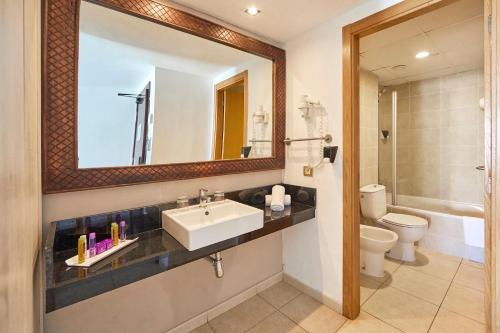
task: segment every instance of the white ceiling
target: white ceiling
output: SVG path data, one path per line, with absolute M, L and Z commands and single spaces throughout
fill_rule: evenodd
M 269 60 L 211 41 L 157 24 L 129 15 L 84 1 L 83 0 L 80 12 L 80 31 L 81 35 L 79 55 L 80 70 L 79 77 L 83 85 L 87 80 L 95 85 L 97 78 L 102 85 L 108 85 L 110 80 L 125 83 L 128 77 L 138 77 L 140 73 L 145 73 L 153 66 L 204 76 L 214 77 L 233 68 L 259 61 L 271 62 Z M 94 72 L 98 68 L 101 73 L 97 77 Z
M 342 12 L 366 1 L 367 0 L 315 0 L 311 1 L 299 0 L 185 0 L 175 0 L 170 1 L 209 15 L 260 36 L 270 39 L 279 43 L 283 43 L 307 31 L 332 17 Z M 251 16 L 243 12 L 246 8 L 253 5 L 262 11 L 258 16 Z
M 363 69 L 371 71 L 379 77 L 380 84 L 387 85 L 392 85 L 480 68 L 483 64 L 483 0 L 461 0 L 461 1 L 395 26 L 360 39 L 360 50 L 361 54 L 360 63 Z M 429 57 L 422 59 L 415 59 L 416 53 L 422 50 L 426 50 L 432 53 Z M 391 68 L 398 65 L 407 65 L 405 70 L 395 70 Z

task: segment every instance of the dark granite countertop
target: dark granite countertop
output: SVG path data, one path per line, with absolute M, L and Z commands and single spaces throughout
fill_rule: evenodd
M 98 215 L 53 222 L 48 233 L 44 251 L 46 279 L 46 312 L 50 312 L 83 300 L 191 262 L 297 224 L 315 218 L 316 189 L 285 185 L 287 193 L 292 194 L 292 205 L 281 212 L 272 212 L 262 201 L 265 194 L 270 193 L 271 186 L 226 193 L 226 198 L 245 203 L 264 210 L 264 224 L 263 228 L 190 252 L 161 227 L 161 211 L 175 207 L 175 202 Z M 127 238 L 140 238 L 135 243 L 88 268 L 68 267 L 64 261 L 75 254 L 78 235 L 96 232 L 98 240 L 109 236 L 109 223 L 120 220 L 127 220 Z

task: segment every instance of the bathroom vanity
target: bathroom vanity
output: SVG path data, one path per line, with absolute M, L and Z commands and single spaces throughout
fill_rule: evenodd
M 44 252 L 46 280 L 45 290 L 46 312 L 50 312 L 154 275 L 211 255 L 306 221 L 315 217 L 316 197 L 316 189 L 283 184 L 287 194 L 291 195 L 291 205 L 280 212 L 272 212 L 270 208 L 265 206 L 264 197 L 271 192 L 271 186 L 248 189 L 226 193 L 226 199 L 263 210 L 263 227 L 254 231 L 191 251 L 182 246 L 176 239 L 162 228 L 162 212 L 176 207 L 176 202 L 173 202 L 59 221 L 51 222 L 45 243 Z M 105 238 L 109 236 L 109 227 L 112 221 L 125 220 L 127 224 L 127 238 L 138 237 L 138 241 L 87 269 L 67 266 L 64 261 L 76 254 L 77 239 L 80 235 L 95 232 L 98 238 Z M 191 199 L 190 204 L 195 205 L 199 204 L 198 199 Z

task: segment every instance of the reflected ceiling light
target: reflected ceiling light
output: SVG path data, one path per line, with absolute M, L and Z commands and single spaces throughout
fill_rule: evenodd
M 255 6 L 251 6 L 246 9 L 245 10 L 246 13 L 252 16 L 254 16 L 260 13 L 261 11 L 257 8 Z
M 422 59 L 427 57 L 431 54 L 429 53 L 431 52 L 423 50 L 425 51 L 421 51 L 416 54 L 416 58 L 418 59 Z

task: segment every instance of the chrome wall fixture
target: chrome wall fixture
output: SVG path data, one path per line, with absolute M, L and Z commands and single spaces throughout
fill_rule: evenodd
M 270 143 L 274 141 L 270 140 L 264 140 L 254 139 L 250 139 L 252 140 L 247 140 L 251 143 Z
M 304 138 L 293 139 L 287 138 L 283 142 L 287 145 L 289 145 L 293 142 L 302 141 L 315 141 L 322 140 L 326 142 L 327 143 L 331 143 L 332 141 L 332 137 L 330 134 L 326 134 L 326 135 L 320 137 Z
M 223 267 L 223 260 L 221 254 L 221 252 L 216 252 L 216 253 L 210 256 L 206 257 L 206 258 L 212 265 L 214 269 L 215 274 L 217 278 L 222 278 L 224 274 Z

